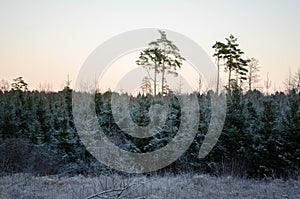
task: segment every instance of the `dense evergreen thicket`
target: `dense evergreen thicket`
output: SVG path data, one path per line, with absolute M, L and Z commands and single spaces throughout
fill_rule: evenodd
M 256 90 L 244 93 L 238 88 L 234 88 L 229 96 L 227 94 L 227 114 L 222 134 L 217 144 L 207 157 L 203 159 L 198 159 L 198 153 L 210 122 L 210 97 L 213 92 L 202 94 L 197 93 L 200 107 L 200 118 L 198 132 L 190 148 L 181 158 L 165 169 L 171 172 L 191 171 L 198 172 L 206 172 L 216 174 L 227 174 L 252 177 L 298 175 L 300 162 L 300 95 L 298 91 L 292 89 L 287 93 L 280 92 L 267 96 Z M 0 93 L 0 171 L 5 172 L 18 172 L 22 171 L 35 172 L 39 174 L 64 173 L 78 172 L 82 173 L 90 171 L 96 161 L 86 150 L 76 132 L 72 116 L 72 91 L 68 86 L 63 91 L 46 93 L 44 92 L 13 90 Z M 145 126 L 150 123 L 149 109 L 153 101 L 157 103 L 167 103 L 169 110 L 166 121 L 162 129 L 154 137 L 141 139 L 132 137 L 122 131 L 114 121 L 110 102 L 111 92 L 96 93 L 95 98 L 98 120 L 101 127 L 109 138 L 118 146 L 128 151 L 141 152 L 154 151 L 166 145 L 176 133 L 180 124 L 180 105 L 176 96 L 168 95 L 163 97 L 159 96 L 154 100 L 151 95 L 139 95 L 131 98 L 130 106 L 131 118 L 138 125 Z M 106 167 L 102 166 L 96 169 L 103 169 Z

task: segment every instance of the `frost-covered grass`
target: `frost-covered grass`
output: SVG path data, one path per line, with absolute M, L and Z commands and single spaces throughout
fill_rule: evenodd
M 151 176 L 145 176 L 127 177 L 116 175 L 92 177 L 77 176 L 73 177 L 45 176 L 41 177 L 37 177 L 27 174 L 22 173 L 0 177 L 0 198 L 35 198 L 35 199 L 50 198 L 104 198 L 112 195 L 114 199 L 119 194 L 119 198 L 141 198 L 154 199 L 167 198 L 171 199 L 184 198 L 188 199 L 195 198 L 215 198 L 230 199 L 234 198 L 238 199 L 245 198 L 253 199 L 266 198 L 272 199 L 287 198 L 300 198 L 300 180 L 290 180 L 284 181 L 280 179 L 270 180 L 250 180 L 227 177 L 217 177 L 205 175 L 199 175 L 185 174 L 173 176 L 171 175 L 159 176 L 155 175 Z

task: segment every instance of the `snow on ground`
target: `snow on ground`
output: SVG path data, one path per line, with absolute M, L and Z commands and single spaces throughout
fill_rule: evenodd
M 52 199 L 67 198 L 104 198 L 112 195 L 114 199 L 119 193 L 119 198 L 126 198 L 131 199 L 135 198 L 156 199 L 177 199 L 181 198 L 190 199 L 196 198 L 215 199 L 239 199 L 243 198 L 254 199 L 300 199 L 300 180 L 288 180 L 284 181 L 280 179 L 270 180 L 249 180 L 230 177 L 216 177 L 205 175 L 199 175 L 185 174 L 173 176 L 174 175 L 157 176 L 159 175 L 147 176 L 126 177 L 117 175 L 90 177 L 78 176 L 70 177 L 48 176 L 37 177 L 29 174 L 20 173 L 7 176 L 0 177 L 0 199 L 20 198 L 27 199 L 31 198 L 38 199 L 54 198 Z

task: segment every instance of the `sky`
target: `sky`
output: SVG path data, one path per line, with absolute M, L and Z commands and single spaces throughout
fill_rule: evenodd
M 91 52 L 105 41 L 118 34 L 135 29 L 146 28 L 168 29 L 183 34 L 196 42 L 211 56 L 213 52 L 212 45 L 217 41 L 223 41 L 231 34 L 238 38 L 238 42 L 248 58 L 253 57 L 259 60 L 261 70 L 260 74 L 262 81 L 266 79 L 268 72 L 274 89 L 284 89 L 283 82 L 290 73 L 295 73 L 300 66 L 299 58 L 300 36 L 300 1 L 296 0 L 213 0 L 209 1 L 199 0 L 173 0 L 167 1 L 159 0 L 145 1 L 129 0 L 125 1 L 107 0 L 66 0 L 56 1 L 34 0 L 21 1 L 12 0 L 6 1 L 0 0 L 0 80 L 4 79 L 10 82 L 21 75 L 28 84 L 30 89 L 38 89 L 49 84 L 52 90 L 59 90 L 63 88 L 68 75 L 71 81 L 71 87 L 74 83 L 81 67 Z

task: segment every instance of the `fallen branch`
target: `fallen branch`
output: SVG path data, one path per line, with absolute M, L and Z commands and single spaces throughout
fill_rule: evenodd
M 111 189 L 103 191 L 99 193 L 97 193 L 87 197 L 86 199 L 101 198 L 110 199 L 108 198 L 115 199 L 119 199 L 123 198 L 143 184 L 147 182 L 143 182 L 141 183 L 135 183 L 126 185 L 122 188 L 116 189 Z M 122 195 L 124 192 L 134 186 L 137 185 L 139 186 L 129 192 L 123 196 Z M 146 199 L 143 197 L 139 197 L 135 199 Z M 106 196 L 109 194 L 113 194 L 115 196 Z

